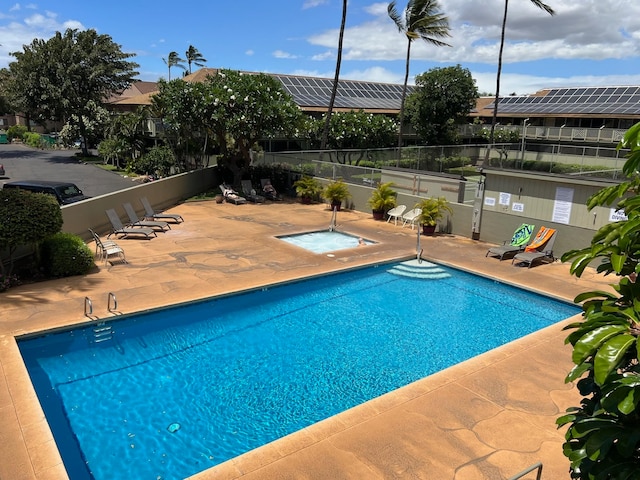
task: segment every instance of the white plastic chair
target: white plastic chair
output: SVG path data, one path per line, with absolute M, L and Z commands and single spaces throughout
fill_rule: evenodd
M 387 212 L 388 217 L 387 222 L 388 223 L 391 219 L 392 217 L 394 220 L 394 224 L 397 225 L 397 222 L 399 218 L 401 218 L 406 209 L 406 205 L 398 205 Z
M 423 211 L 419 208 L 414 208 L 402 216 L 403 222 L 403 227 L 408 224 L 410 224 L 412 229 L 413 230 L 422 212 Z

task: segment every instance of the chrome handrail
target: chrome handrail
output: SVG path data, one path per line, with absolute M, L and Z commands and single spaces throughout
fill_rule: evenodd
M 107 309 L 109 312 L 113 312 L 118 309 L 117 308 L 117 300 L 115 294 L 109 291 L 108 296 L 108 301 Z M 111 301 L 113 298 L 113 308 L 111 308 Z
M 517 480 L 536 469 L 538 469 L 538 474 L 537 472 L 536 480 L 541 480 L 542 471 L 543 465 L 540 461 L 524 470 L 509 478 L 508 480 Z
M 93 308 L 91 300 L 89 297 L 85 297 L 84 302 L 84 315 L 88 317 L 93 314 Z

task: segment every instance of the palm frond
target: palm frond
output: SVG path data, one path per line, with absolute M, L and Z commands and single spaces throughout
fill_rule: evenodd
M 532 3 L 537 7 L 547 12 L 548 14 L 553 15 L 555 14 L 555 11 L 548 5 L 539 0 L 531 0 Z

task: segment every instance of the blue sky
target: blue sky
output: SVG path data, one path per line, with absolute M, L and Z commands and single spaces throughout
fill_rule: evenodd
M 110 36 L 126 52 L 135 54 L 133 60 L 140 64 L 139 79 L 154 81 L 167 76 L 167 69 L 163 61 L 171 50 L 183 55 L 190 45 L 195 46 L 207 60 L 206 66 L 265 72 L 333 77 L 342 0 L 256 0 L 245 2 L 222 2 L 210 0 L 154 1 L 43 0 L 25 3 L 0 0 L 0 69 L 14 59 L 8 53 L 21 50 L 35 38 L 49 38 L 56 32 L 68 28 L 93 29 Z M 501 93 L 528 94 L 543 88 L 609 85 L 640 85 L 640 2 L 625 0 L 546 0 L 557 13 L 553 17 L 533 6 L 529 0 L 510 0 Z M 433 68 L 459 64 L 470 70 L 481 92 L 494 92 L 500 31 L 504 0 L 440 0 L 441 9 L 449 18 L 451 29 L 450 47 L 437 47 L 418 41 L 412 44 L 410 84 L 416 75 Z M 387 2 L 349 0 L 341 78 L 399 83 L 403 81 L 407 38 L 400 34 L 387 14 Z M 398 0 L 398 8 L 405 6 L 407 1 Z M 181 73 L 172 68 L 172 78 Z

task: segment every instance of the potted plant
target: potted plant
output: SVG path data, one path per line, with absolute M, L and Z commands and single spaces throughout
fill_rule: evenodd
M 444 217 L 445 213 L 453 215 L 453 211 L 445 197 L 432 197 L 424 199 L 416 204 L 414 208 L 417 208 L 421 210 L 419 220 L 423 227 L 423 235 L 432 235 L 435 231 L 438 221 Z
M 315 199 L 319 196 L 322 191 L 322 186 L 319 181 L 312 177 L 307 175 L 303 175 L 300 179 L 294 182 L 293 185 L 296 190 L 297 196 L 301 198 L 301 202 L 305 204 L 309 204 Z
M 341 208 L 342 202 L 347 199 L 351 196 L 346 183 L 340 179 L 339 180 L 335 180 L 327 184 L 324 188 L 322 195 L 324 198 L 330 202 L 332 211 L 335 208 L 338 212 Z
M 396 206 L 397 192 L 392 189 L 393 182 L 388 182 L 386 183 L 380 183 L 372 193 L 368 201 L 369 204 L 373 212 L 373 218 L 376 220 L 384 220 L 385 213 L 390 209 Z

